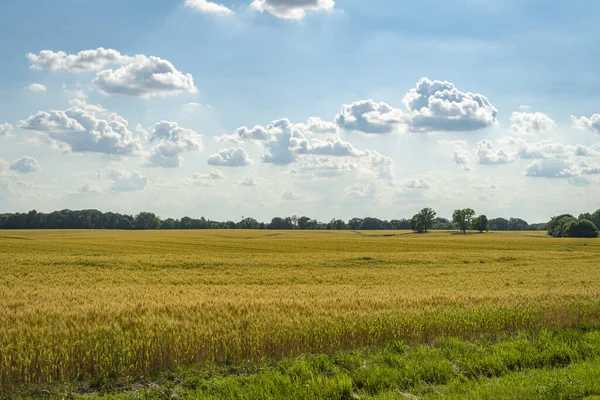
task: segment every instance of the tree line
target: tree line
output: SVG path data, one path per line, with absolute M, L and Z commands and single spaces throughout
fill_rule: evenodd
M 412 229 L 417 232 L 425 232 L 429 230 L 448 230 L 459 229 L 464 231 L 471 229 L 483 231 L 490 230 L 546 230 L 546 224 L 529 224 L 520 218 L 497 218 L 489 220 L 484 216 L 475 217 L 474 210 L 468 209 L 455 211 L 452 220 L 436 216 L 435 210 L 427 208 L 411 219 L 384 220 L 372 217 L 360 218 L 353 218 L 347 221 L 340 219 L 333 219 L 328 222 L 322 222 L 307 216 L 274 217 L 269 223 L 260 222 L 253 218 L 247 217 L 237 221 L 214 221 L 209 219 L 185 217 L 178 219 L 168 218 L 162 219 L 153 213 L 147 212 L 132 215 L 94 210 L 62 210 L 49 213 L 44 213 L 33 210 L 26 213 L 12 213 L 0 214 L 0 229 L 109 229 L 132 230 L 173 229 L 250 229 L 305 230 L 408 230 Z

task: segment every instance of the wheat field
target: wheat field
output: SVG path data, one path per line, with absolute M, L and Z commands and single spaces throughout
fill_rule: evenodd
M 439 232 L 423 235 L 409 233 L 330 231 L 219 231 L 0 231 L 0 389 L 16 385 L 34 385 L 65 382 L 133 381 L 153 371 L 205 363 L 222 364 L 250 359 L 275 358 L 311 352 L 323 353 L 380 345 L 394 339 L 419 344 L 446 337 L 468 338 L 477 335 L 563 327 L 596 322 L 600 319 L 600 241 L 591 239 L 551 239 L 537 232 L 460 235 L 453 232 Z

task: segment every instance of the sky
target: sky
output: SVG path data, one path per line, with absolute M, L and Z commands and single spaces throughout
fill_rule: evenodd
M 369 216 L 387 219 L 408 218 L 424 207 L 431 207 L 447 218 L 454 209 L 469 207 L 489 217 L 516 217 L 538 223 L 558 214 L 592 212 L 600 207 L 600 26 L 597 22 L 600 3 L 585 0 L 369 0 L 145 0 L 7 0 L 0 3 L 0 213 L 89 208 L 133 214 L 148 210 L 164 218 L 186 216 L 237 221 L 247 216 L 266 222 L 275 216 L 304 215 L 324 221 Z

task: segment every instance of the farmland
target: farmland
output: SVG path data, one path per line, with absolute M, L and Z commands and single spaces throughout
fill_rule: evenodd
M 335 355 L 361 350 L 367 359 L 384 357 L 376 352 L 392 343 L 402 343 L 417 353 L 454 340 L 518 340 L 505 335 L 535 335 L 526 340 L 536 341 L 541 330 L 561 331 L 583 326 L 594 327 L 600 320 L 600 241 L 596 239 L 550 239 L 541 232 L 469 234 L 442 232 L 421 235 L 405 232 L 366 232 L 224 231 L 0 231 L 0 389 L 69 386 L 101 389 L 112 383 L 133 384 L 154 373 L 182 368 L 222 368 L 252 362 L 259 364 L 307 354 Z M 597 367 L 596 355 L 583 352 L 576 366 L 584 374 Z M 598 340 L 593 329 L 588 340 Z

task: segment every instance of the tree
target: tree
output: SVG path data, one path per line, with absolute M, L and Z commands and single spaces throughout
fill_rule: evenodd
M 376 218 L 367 217 L 362 220 L 359 230 L 383 230 L 384 228 L 382 221 Z
M 412 230 L 418 233 L 427 233 L 428 230 L 432 228 L 434 224 L 434 219 L 437 213 L 433 209 L 429 208 L 423 208 L 419 213 L 415 214 L 411 220 L 410 224 Z
M 472 226 L 473 224 L 473 229 L 477 230 L 481 233 L 483 233 L 483 231 L 488 231 L 489 229 L 489 223 L 488 219 L 486 215 L 481 215 L 473 219 Z
M 267 227 L 267 229 L 274 230 L 288 230 L 293 229 L 293 224 L 292 226 L 291 218 L 285 218 L 275 217 Z
M 509 220 L 508 220 L 504 218 L 494 218 L 496 219 L 492 219 L 489 221 L 490 225 L 490 230 L 497 231 L 505 231 L 509 230 Z
M 453 222 L 464 234 L 466 234 L 466 230 L 470 228 L 472 220 L 475 215 L 475 211 L 469 207 L 464 209 L 458 209 L 454 211 L 452 216 Z
M 141 230 L 159 229 L 161 224 L 160 220 L 155 214 L 147 212 L 141 212 L 135 217 L 134 224 L 135 228 Z
M 311 218 L 307 217 L 308 216 L 304 216 L 297 219 L 297 223 L 298 229 L 302 230 L 306 230 L 311 228 L 310 227 Z
M 529 224 L 525 221 L 519 218 L 510 218 L 509 221 L 509 230 L 518 231 L 528 230 L 529 228 Z
M 362 224 L 362 218 L 353 218 L 348 222 L 348 226 L 350 230 L 359 230 Z
M 575 220 L 574 216 L 570 214 L 562 214 L 551 218 L 547 225 L 548 235 L 554 237 L 564 237 L 566 229 L 567 224 Z
M 581 219 L 570 222 L 566 229 L 568 237 L 577 238 L 597 238 L 599 234 L 599 230 L 594 223 L 586 219 Z

